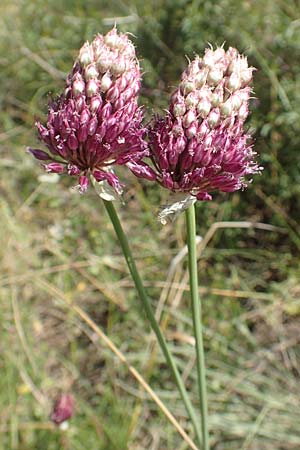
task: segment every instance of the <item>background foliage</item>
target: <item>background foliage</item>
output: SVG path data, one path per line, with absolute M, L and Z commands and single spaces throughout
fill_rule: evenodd
M 212 226 L 217 231 L 202 249 L 199 262 L 200 283 L 204 304 L 205 342 L 207 354 L 212 450 L 287 450 L 300 448 L 299 351 L 300 300 L 299 265 L 300 151 L 300 5 L 298 0 L 239 1 L 235 0 L 153 0 L 149 1 L 59 0 L 2 0 L 0 8 L 0 152 L 1 266 L 0 289 L 1 301 L 0 370 L 0 450 L 56 450 L 185 449 L 185 445 L 157 408 L 110 351 L 75 314 L 62 299 L 71 300 L 82 306 L 143 375 L 184 426 L 189 430 L 184 411 L 165 366 L 162 355 L 153 348 L 153 340 L 135 297 L 125 265 L 101 203 L 91 190 L 84 198 L 71 191 L 71 180 L 45 177 L 38 165 L 23 151 L 26 145 L 35 145 L 36 135 L 33 124 L 36 117 L 45 118 L 48 95 L 59 93 L 79 47 L 98 32 L 105 33 L 116 23 L 121 30 L 132 32 L 144 72 L 142 98 L 148 119 L 153 112 L 167 107 L 169 95 L 189 57 L 202 52 L 208 43 L 236 47 L 248 56 L 251 64 L 257 68 L 250 126 L 255 136 L 255 146 L 265 170 L 247 191 L 228 195 L 216 194 L 212 203 L 198 203 L 198 233 L 203 237 Z M 183 217 L 162 229 L 154 217 L 158 206 L 164 199 L 164 193 L 148 183 L 141 184 L 124 173 L 128 188 L 120 211 L 154 307 L 162 310 L 167 336 L 192 393 L 195 385 L 191 321 L 188 308 L 186 265 L 184 258 L 177 265 L 170 292 L 166 295 L 164 283 L 170 263 L 186 242 Z M 66 432 L 54 428 L 48 418 L 56 394 L 71 391 L 76 398 L 77 410 Z M 269 231 L 251 226 L 254 221 L 277 226 Z M 215 224 L 226 221 L 220 228 Z

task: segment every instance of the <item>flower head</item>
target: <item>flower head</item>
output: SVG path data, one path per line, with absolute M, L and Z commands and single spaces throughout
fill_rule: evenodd
M 156 178 L 162 186 L 174 192 L 185 192 L 200 200 L 211 200 L 210 192 L 216 190 L 231 192 L 247 186 L 245 176 L 259 172 L 261 168 L 255 163 L 249 134 L 244 131 L 243 126 L 249 111 L 248 106 L 251 90 L 250 85 L 254 68 L 248 67 L 247 59 L 239 54 L 235 48 L 229 48 L 227 52 L 222 48 L 213 49 L 208 48 L 202 58 L 196 57 L 182 74 L 181 83 L 172 95 L 169 110 L 164 117 L 156 117 L 149 131 L 149 137 L 154 171 Z M 134 170 L 138 176 L 143 176 L 144 164 L 135 164 Z
M 52 412 L 50 417 L 53 422 L 57 425 L 59 425 L 66 421 L 73 416 L 74 412 L 74 401 L 73 397 L 69 394 L 62 394 L 56 401 Z
M 110 170 L 110 166 L 117 164 L 121 165 L 138 161 L 147 154 L 147 145 L 143 139 L 144 131 L 141 125 L 142 118 L 142 112 L 137 103 L 141 77 L 140 71 L 133 44 L 128 38 L 126 34 L 119 34 L 114 27 L 110 32 L 105 35 L 98 34 L 91 43 L 85 43 L 81 49 L 71 72 L 68 76 L 64 93 L 49 105 L 48 118 L 46 126 L 37 121 L 37 126 L 40 138 L 46 145 L 48 151 L 37 149 L 28 149 L 36 158 L 44 162 L 44 166 L 47 172 L 64 173 L 79 177 L 79 187 L 81 192 L 87 188 L 89 182 L 88 177 L 91 173 L 97 181 L 105 180 L 119 192 L 121 185 L 115 174 Z

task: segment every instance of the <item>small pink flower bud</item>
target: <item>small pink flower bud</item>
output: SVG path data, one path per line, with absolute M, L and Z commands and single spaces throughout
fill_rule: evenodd
M 84 72 L 86 82 L 87 81 L 93 79 L 97 79 L 99 73 L 94 64 L 89 64 L 91 65 L 87 66 Z
M 208 70 L 202 70 L 196 74 L 194 78 L 195 82 L 195 85 L 198 89 L 202 87 L 206 82 L 208 74 Z
M 76 97 L 83 93 L 85 89 L 85 84 L 81 77 L 80 77 L 73 82 L 72 87 L 72 91 L 74 96 Z
M 204 98 L 204 99 L 199 102 L 197 106 L 197 110 L 201 118 L 203 118 L 207 117 L 211 109 L 211 104 L 208 100 Z
M 93 58 L 92 51 L 92 50 L 88 42 L 83 45 L 84 46 L 80 49 L 79 56 L 79 61 L 82 66 L 86 66 L 91 63 Z
M 92 97 L 99 93 L 99 86 L 98 81 L 92 79 L 88 81 L 86 88 L 86 94 L 88 97 Z
M 186 131 L 186 133 L 185 133 L 188 139 L 191 139 L 196 136 L 197 132 L 197 128 L 196 126 L 192 124 Z
M 245 86 L 249 84 L 251 82 L 252 78 L 252 68 L 248 68 L 248 69 L 241 71 L 240 74 L 242 85 Z
M 118 76 L 122 74 L 126 71 L 126 60 L 123 58 L 117 58 L 111 66 L 111 70 L 110 68 L 112 74 L 117 77 Z
M 107 74 L 106 74 L 102 77 L 100 85 L 101 89 L 102 92 L 106 92 L 111 86 L 112 85 L 112 81 L 109 75 Z
M 219 123 L 220 119 L 220 113 L 218 109 L 217 108 L 213 110 L 209 113 L 208 119 L 207 119 L 209 124 L 211 128 L 215 128 Z
M 235 92 L 230 98 L 232 107 L 234 111 L 236 111 L 241 107 L 242 103 L 243 100 L 241 94 L 240 96 L 240 92 Z
M 237 72 L 233 72 L 227 81 L 226 86 L 231 92 L 238 90 L 241 86 L 241 79 Z
M 61 164 L 54 162 L 44 165 L 46 172 L 53 173 L 63 173 L 65 171 L 65 167 Z
M 185 99 L 185 103 L 188 109 L 197 107 L 198 101 L 198 97 L 196 93 L 195 92 L 191 92 L 191 93 L 187 95 Z
M 93 97 L 90 102 L 90 107 L 92 112 L 95 112 L 101 107 L 102 103 L 102 98 L 99 94 L 98 96 Z
M 220 106 L 221 113 L 223 117 L 229 117 L 232 113 L 234 109 L 233 106 L 231 96 L 227 101 Z
M 183 122 L 182 122 L 184 127 L 186 128 L 190 127 L 190 125 L 196 120 L 196 116 L 195 113 L 191 110 L 189 110 L 185 115 L 183 118 Z
M 119 44 L 119 38 L 117 34 L 118 33 L 110 32 L 105 36 L 104 41 L 107 46 L 112 48 L 113 49 L 117 49 Z
M 97 66 L 101 73 L 105 73 L 106 72 L 110 69 L 112 64 L 113 64 L 114 56 L 111 51 L 106 51 L 102 53 L 101 53 L 98 59 L 97 60 Z
M 215 68 L 214 68 L 210 70 L 207 77 L 207 80 L 210 86 L 215 86 L 221 81 L 223 77 L 223 73 L 222 71 Z
M 186 110 L 186 106 L 185 106 L 184 102 L 180 103 L 176 103 L 173 107 L 173 113 L 175 117 L 181 117 L 185 114 Z

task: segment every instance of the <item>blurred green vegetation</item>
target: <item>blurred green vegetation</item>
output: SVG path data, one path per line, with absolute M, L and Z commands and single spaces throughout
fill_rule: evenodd
M 98 32 L 105 33 L 116 23 L 121 30 L 131 32 L 144 70 L 144 81 L 141 100 L 146 106 L 146 116 L 167 107 L 169 95 L 189 57 L 202 52 L 207 44 L 233 46 L 248 55 L 250 63 L 258 69 L 255 75 L 255 94 L 249 126 L 253 131 L 256 150 L 265 169 L 261 176 L 256 176 L 248 190 L 230 195 L 216 194 L 212 203 L 198 203 L 198 233 L 202 236 L 219 221 L 235 221 L 218 229 L 203 251 L 199 263 L 200 282 L 204 305 L 205 337 L 208 371 L 212 450 L 287 450 L 300 448 L 299 350 L 300 302 L 299 262 L 300 156 L 300 5 L 298 0 L 239 1 L 235 0 L 154 0 L 148 1 L 60 0 L 2 0 L 0 7 L 0 193 L 1 220 L 0 333 L 0 450 L 56 450 L 187 449 L 177 433 L 111 352 L 52 290 L 53 286 L 64 296 L 82 306 L 143 375 L 186 429 L 193 433 L 160 352 L 152 354 L 153 361 L 149 363 L 152 338 L 137 301 L 119 248 L 100 201 L 92 191 L 83 197 L 71 191 L 72 181 L 61 177 L 58 183 L 46 181 L 38 164 L 24 152 L 25 147 L 36 143 L 35 118 L 45 118 L 48 96 L 60 92 L 77 51 L 85 40 L 90 40 Z M 189 312 L 185 260 L 177 266 L 171 290 L 165 298 L 163 288 L 170 262 L 186 243 L 183 217 L 163 228 L 157 223 L 155 213 L 165 194 L 147 182 L 139 183 L 124 172 L 123 177 L 127 182 L 124 206 L 118 206 L 154 306 L 162 308 L 167 336 L 192 396 L 196 399 L 191 320 Z M 76 397 L 76 413 L 67 431 L 52 428 L 49 419 L 52 404 L 58 393 L 68 391 Z M 278 227 L 268 231 L 250 226 L 252 222 L 263 222 Z M 238 221 L 247 222 L 244 229 Z

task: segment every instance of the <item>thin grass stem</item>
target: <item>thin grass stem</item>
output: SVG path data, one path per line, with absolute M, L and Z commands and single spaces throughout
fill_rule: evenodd
M 203 450 L 209 450 L 208 417 L 208 412 L 206 386 L 205 365 L 203 341 L 201 304 L 199 296 L 196 245 L 196 233 L 195 210 L 194 204 L 186 210 L 187 239 L 188 253 L 190 288 L 191 303 L 195 341 L 196 343 L 197 369 L 198 385 L 201 413 L 202 443 Z
M 155 318 L 150 302 L 143 285 L 129 246 L 127 238 L 124 232 L 113 202 L 103 200 L 105 207 L 110 218 L 119 241 L 126 261 L 140 299 L 152 329 L 156 335 L 158 342 L 165 357 L 167 363 L 171 371 L 189 416 L 194 428 L 195 434 L 200 444 L 201 442 L 201 435 L 196 414 L 188 395 L 185 387 L 174 360 L 169 350 L 165 339 Z

